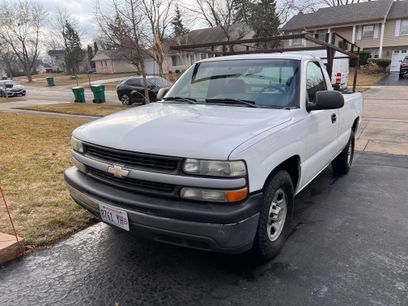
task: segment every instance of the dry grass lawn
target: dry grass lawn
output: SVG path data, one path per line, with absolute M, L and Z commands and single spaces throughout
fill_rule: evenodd
M 20 97 L 12 97 L 8 98 L 0 98 L 0 103 L 16 102 L 26 101 L 25 100 L 27 99 Z
M 5 113 L 0 113 L 0 183 L 4 190 L 13 214 L 15 224 L 19 235 L 23 237 L 28 245 L 32 247 L 41 247 L 52 243 L 95 222 L 91 215 L 79 207 L 71 200 L 63 179 L 63 171 L 71 165 L 70 158 L 70 136 L 73 129 L 87 121 L 85 120 L 45 117 L 45 116 Z M 0 232 L 12 233 L 2 202 L 0 202 Z
M 123 110 L 128 109 L 135 106 L 128 106 L 107 104 L 81 103 L 66 103 L 62 104 L 38 105 L 18 108 L 21 109 L 39 111 L 44 111 L 48 112 L 61 113 L 81 115 L 104 116 Z
M 373 74 L 368 74 L 361 71 L 359 71 L 357 77 L 357 87 L 366 86 L 373 86 L 385 76 L 383 73 Z M 352 86 L 353 82 L 354 72 L 354 68 L 350 68 L 348 83 L 349 86 Z

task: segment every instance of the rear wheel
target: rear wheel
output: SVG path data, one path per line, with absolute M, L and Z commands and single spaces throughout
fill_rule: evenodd
M 284 169 L 277 172 L 269 179 L 264 188 L 264 198 L 260 213 L 260 216 L 257 233 L 254 242 L 254 250 L 259 257 L 263 260 L 268 260 L 274 258 L 281 250 L 289 232 L 289 228 L 292 217 L 294 202 L 294 190 L 292 181 L 290 175 Z
M 349 171 L 351 167 L 353 161 L 354 155 L 355 137 L 353 131 L 351 131 L 350 139 L 349 140 L 346 146 L 340 154 L 333 160 L 331 164 L 333 169 L 335 173 L 342 174 L 347 174 Z
M 123 105 L 130 105 L 132 104 L 130 96 L 127 94 L 122 94 L 120 98 L 120 102 L 121 101 Z
M 400 73 L 399 75 L 399 79 L 403 79 L 403 74 Z

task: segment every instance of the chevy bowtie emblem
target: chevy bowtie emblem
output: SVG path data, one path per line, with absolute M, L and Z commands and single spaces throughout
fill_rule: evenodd
M 121 178 L 127 177 L 129 173 L 130 172 L 122 167 L 123 166 L 118 165 L 114 165 L 112 166 L 108 166 L 107 171 L 109 173 L 116 177 Z

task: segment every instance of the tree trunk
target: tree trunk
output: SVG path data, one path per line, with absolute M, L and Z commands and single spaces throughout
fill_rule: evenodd
M 160 77 L 164 77 L 164 76 L 163 61 L 162 61 L 158 63 L 159 71 L 159 73 Z
M 144 59 L 141 55 L 140 60 L 140 66 L 142 74 L 144 86 L 144 92 L 145 102 L 146 104 L 150 103 L 150 101 L 148 87 L 146 75 Z
M 26 71 L 26 76 L 29 83 L 33 82 L 32 81 L 32 75 L 31 71 L 27 70 Z

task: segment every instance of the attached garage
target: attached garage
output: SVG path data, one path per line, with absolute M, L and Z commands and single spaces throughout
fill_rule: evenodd
M 407 50 L 393 50 L 392 53 L 391 63 L 390 67 L 390 71 L 393 72 L 399 71 L 401 61 L 407 56 L 408 56 Z

